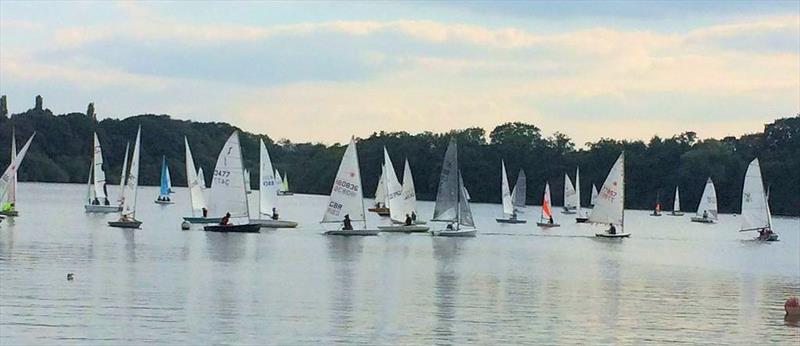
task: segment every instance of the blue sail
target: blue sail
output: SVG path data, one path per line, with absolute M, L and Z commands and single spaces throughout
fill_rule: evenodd
M 160 184 L 160 196 L 163 197 L 168 196 L 170 191 L 169 192 L 167 168 L 166 160 L 164 156 L 162 156 L 162 164 Z

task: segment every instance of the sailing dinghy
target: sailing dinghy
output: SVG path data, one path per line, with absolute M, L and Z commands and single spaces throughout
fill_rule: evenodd
M 431 235 L 436 236 L 459 237 L 475 237 L 476 230 L 469 203 L 466 197 L 466 192 L 458 165 L 457 146 L 455 138 L 451 138 L 445 154 L 437 192 L 437 196 L 432 221 L 447 222 L 446 228 L 439 230 L 432 230 Z
M 771 224 L 771 215 L 768 200 L 768 196 L 764 190 L 760 166 L 757 158 L 750 163 L 746 172 L 743 188 L 741 211 L 742 220 L 740 232 L 753 231 L 758 231 L 759 235 L 755 240 L 766 241 L 778 241 L 778 235 L 772 231 Z
M 377 235 L 380 231 L 367 228 L 366 215 L 363 202 L 363 193 L 356 144 L 352 137 L 343 156 L 331 191 L 329 200 L 321 223 L 340 224 L 344 225 L 341 229 L 325 231 L 324 235 L 355 236 L 370 236 Z M 356 229 L 352 227 L 352 222 L 363 222 L 363 229 Z
M 673 201 L 673 209 L 671 213 L 668 215 L 675 216 L 682 216 L 685 214 L 684 213 L 680 211 L 680 200 L 679 189 L 676 185 L 674 200 Z
M 135 219 L 138 183 L 141 136 L 141 127 L 138 128 L 129 171 L 126 178 L 126 184 L 122 191 L 122 207 L 118 221 L 108 221 L 109 226 L 121 228 L 139 228 L 142 222 Z
M 93 133 L 93 151 L 92 164 L 90 168 L 87 186 L 87 192 L 85 208 L 85 212 L 96 213 L 102 213 L 117 212 L 121 210 L 121 206 L 111 204 L 107 195 L 105 174 L 103 170 L 103 160 L 102 149 L 96 133 Z
M 375 205 L 367 210 L 376 213 L 381 216 L 390 216 L 390 210 L 388 207 L 388 190 L 386 180 L 386 170 L 385 163 L 381 165 L 381 172 L 374 196 Z
M 296 222 L 279 219 L 277 200 L 277 191 L 279 187 L 276 183 L 273 168 L 269 154 L 263 140 L 260 140 L 259 187 L 259 212 L 260 218 L 252 221 L 266 228 L 295 228 L 298 224 Z
M 277 195 L 284 196 L 291 196 L 295 194 L 290 191 L 289 184 L 288 176 L 288 172 L 285 172 L 283 178 L 282 178 L 277 170 L 275 170 L 275 177 L 276 183 L 278 187 L 277 191 Z
M 717 222 L 718 218 L 717 198 L 715 188 L 713 182 L 710 177 L 707 180 L 695 217 L 694 215 L 691 219 L 692 222 L 706 223 L 709 224 Z
M 189 191 L 190 204 L 192 216 L 182 218 L 187 222 L 195 224 L 214 223 L 220 223 L 221 217 L 208 217 L 209 210 L 204 193 L 205 187 L 205 182 L 202 168 L 196 171 L 193 156 L 187 139 L 185 136 L 185 151 L 187 184 Z
M 406 158 L 405 164 L 402 187 L 403 205 L 405 209 L 405 213 L 411 217 L 413 225 L 423 225 L 427 222 L 417 219 L 417 209 L 415 187 L 412 173 L 410 167 L 409 161 Z M 391 221 L 397 224 L 404 224 L 406 220 L 400 221 Z
M 595 206 L 589 216 L 589 222 L 599 224 L 604 224 L 609 225 L 609 229 L 604 232 L 594 234 L 598 237 L 611 238 L 620 238 L 629 237 L 630 233 L 624 232 L 624 151 L 616 161 L 600 190 Z
M 214 171 L 213 180 L 209 195 L 210 210 L 222 218 L 218 224 L 207 225 L 203 227 L 205 231 L 214 232 L 259 233 L 261 225 L 250 222 L 249 207 L 245 186 L 245 177 L 238 131 L 234 131 L 226 142 L 219 154 Z
M 386 148 L 384 147 L 384 166 L 386 174 L 387 206 L 389 209 L 390 220 L 392 224 L 384 226 L 377 226 L 381 232 L 392 232 L 407 233 L 426 232 L 430 229 L 427 226 L 414 224 L 411 214 L 412 212 L 406 204 L 405 198 L 403 194 L 403 187 L 400 183 L 395 173 L 391 159 Z M 404 179 L 409 179 L 405 176 Z
M 16 145 L 12 136 L 12 153 L 10 163 L 0 178 L 0 199 L 3 212 L 0 213 L 0 221 L 5 216 L 13 217 L 19 215 L 15 207 L 15 202 L 17 187 L 17 177 L 19 168 L 23 161 L 29 147 L 36 133 L 33 133 L 26 143 L 22 148 L 18 154 L 16 151 Z
M 550 194 L 549 182 L 546 182 L 544 194 L 543 196 L 541 213 L 539 222 L 537 222 L 537 226 L 544 228 L 560 227 L 560 225 L 554 222 L 552 211 L 551 197 Z
M 526 223 L 526 220 L 518 219 L 517 213 L 518 207 L 514 202 L 514 196 L 510 191 L 505 164 L 503 160 L 501 160 L 501 191 L 502 209 L 504 216 L 508 214 L 508 218 L 497 218 L 495 222 L 501 223 L 518 224 Z M 520 179 L 518 179 L 517 184 L 513 190 L 517 193 L 517 187 L 520 183 Z M 524 172 L 521 171 L 519 178 L 524 180 Z M 523 206 L 524 204 L 524 196 L 523 199 Z
M 569 176 L 565 172 L 564 179 L 564 192 L 563 196 L 564 200 L 562 214 L 575 214 L 576 205 L 575 200 L 576 195 L 576 191 Z
M 165 156 L 162 156 L 162 164 L 159 195 L 155 201 L 155 203 L 164 205 L 173 204 L 171 200 L 169 195 L 172 193 L 171 188 L 171 181 L 167 164 Z
M 592 189 L 591 193 L 590 206 L 593 207 L 594 207 L 598 195 L 598 191 L 597 188 L 595 184 L 592 184 Z
M 657 192 L 657 196 L 655 206 L 653 212 L 649 215 L 652 216 L 661 216 L 661 209 L 660 198 L 660 194 L 661 193 Z
M 581 206 L 581 202 L 580 191 L 581 191 L 580 184 L 580 178 L 579 167 L 577 167 L 576 170 L 575 191 L 576 213 L 577 214 L 576 219 L 576 223 L 584 223 L 588 221 L 588 216 Z

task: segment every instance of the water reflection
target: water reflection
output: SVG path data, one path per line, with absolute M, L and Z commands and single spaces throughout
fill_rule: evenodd
M 433 237 L 432 241 L 435 264 L 434 304 L 436 308 L 436 324 L 433 330 L 436 340 L 437 345 L 451 344 L 454 333 L 454 327 L 456 315 L 456 299 L 458 292 L 458 264 L 460 255 L 465 241 L 470 241 L 470 239 L 450 239 L 437 237 Z
M 126 229 L 122 231 L 125 241 L 125 249 L 126 257 L 128 262 L 136 262 L 136 247 L 135 236 L 136 230 L 132 230 Z
M 328 257 L 333 268 L 333 287 L 330 291 L 331 306 L 329 324 L 336 338 L 344 338 L 337 341 L 347 342 L 347 337 L 352 331 L 356 309 L 354 308 L 355 284 L 357 277 L 360 260 L 363 250 L 363 237 L 356 237 L 326 236 Z
M 209 256 L 213 261 L 226 263 L 237 262 L 243 259 L 246 255 L 246 251 L 248 234 L 234 233 L 204 232 L 206 237 L 206 242 Z

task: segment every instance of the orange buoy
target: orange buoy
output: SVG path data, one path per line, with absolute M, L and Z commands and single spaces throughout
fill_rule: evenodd
M 786 300 L 786 301 L 784 305 L 787 317 L 791 316 L 792 317 L 800 317 L 800 300 L 796 297 L 791 297 Z

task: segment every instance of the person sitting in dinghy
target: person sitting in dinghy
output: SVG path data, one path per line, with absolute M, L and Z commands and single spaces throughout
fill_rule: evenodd
M 342 230 L 353 230 L 352 224 L 348 213 L 344 217 Z
M 704 210 L 702 217 L 704 219 L 708 219 L 708 214 L 707 210 Z
M 412 222 L 416 222 L 417 218 L 417 216 L 415 212 L 413 211 L 412 210 L 411 215 Z
M 510 220 L 517 220 L 517 214 L 515 210 L 514 213 L 513 211 L 510 217 Z
M 406 226 L 411 226 L 413 223 L 412 217 L 408 214 L 406 214 L 405 225 Z
M 228 211 L 225 216 L 221 219 L 219 225 L 225 226 L 230 225 L 230 219 L 231 215 Z
M 273 207 L 272 210 L 272 214 L 271 219 L 274 220 L 278 220 L 279 216 L 275 207 Z
M 610 227 L 608 231 L 609 234 L 614 235 L 616 234 L 616 229 L 614 225 L 612 224 L 610 224 Z

